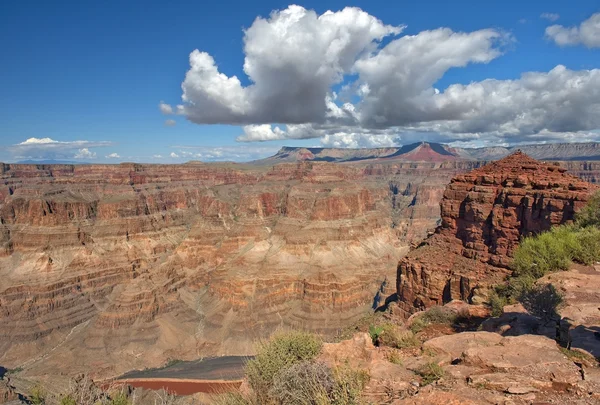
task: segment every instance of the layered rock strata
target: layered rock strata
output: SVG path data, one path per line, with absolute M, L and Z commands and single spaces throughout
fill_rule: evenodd
M 397 293 L 401 308 L 407 315 L 421 309 L 459 299 L 477 303 L 484 296 L 488 286 L 498 283 L 507 275 L 512 254 L 521 237 L 547 230 L 552 226 L 573 220 L 575 212 L 585 204 L 595 186 L 567 173 L 558 163 L 547 164 L 536 161 L 519 151 L 507 157 L 465 174 L 455 176 L 445 190 L 441 204 L 441 225 L 434 234 L 399 262 L 397 273 Z
M 480 166 L 478 162 L 373 164 L 367 165 L 306 162 L 265 167 L 224 164 L 148 165 L 0 165 L 0 364 L 13 368 L 22 366 L 29 375 L 43 375 L 52 371 L 89 372 L 92 367 L 99 376 L 116 375 L 133 368 L 162 365 L 168 358 L 195 358 L 206 355 L 247 354 L 253 351 L 253 341 L 281 326 L 305 328 L 326 333 L 336 333 L 394 292 L 395 264 L 411 242 L 421 239 L 439 220 L 439 201 L 444 186 L 454 174 Z

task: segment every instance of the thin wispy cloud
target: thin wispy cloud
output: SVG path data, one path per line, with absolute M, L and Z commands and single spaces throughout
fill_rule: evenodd
M 114 144 L 108 141 L 89 141 L 85 140 L 67 141 L 59 141 L 47 137 L 43 138 L 37 138 L 33 137 L 24 141 L 6 148 L 13 156 L 21 158 L 34 159 L 92 159 L 96 157 L 96 153 L 91 149 L 102 147 L 108 147 Z
M 553 22 L 557 21 L 560 17 L 560 15 L 556 13 L 551 13 L 545 12 L 540 15 L 540 18 Z

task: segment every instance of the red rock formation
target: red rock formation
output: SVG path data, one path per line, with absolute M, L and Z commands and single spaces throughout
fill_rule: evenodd
M 420 239 L 439 221 L 439 201 L 443 187 L 455 173 L 477 166 L 476 162 L 430 163 L 380 163 L 373 165 L 302 162 L 268 168 L 230 164 L 142 165 L 0 165 L 0 363 L 15 367 L 27 362 L 27 373 L 47 374 L 57 368 L 77 372 L 73 365 L 93 364 L 99 375 L 113 375 L 131 368 L 161 365 L 166 359 L 215 354 L 246 354 L 252 351 L 253 341 L 284 325 L 333 333 L 364 314 L 371 307 L 392 293 L 395 264 L 411 241 Z
M 456 299 L 477 301 L 488 285 L 497 283 L 507 274 L 511 256 L 521 237 L 549 229 L 551 226 L 571 221 L 575 212 L 585 204 L 594 186 L 565 172 L 558 164 L 543 164 L 521 153 L 517 152 L 507 157 L 466 174 L 456 176 L 446 188 L 441 204 L 442 223 L 434 235 L 427 239 L 399 263 L 397 275 L 397 291 L 401 308 L 408 314 L 423 308 L 441 304 Z

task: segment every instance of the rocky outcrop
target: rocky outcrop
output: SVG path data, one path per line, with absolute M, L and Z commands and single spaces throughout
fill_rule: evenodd
M 508 271 L 511 256 L 521 237 L 544 231 L 555 225 L 571 221 L 576 211 L 585 204 L 594 186 L 570 174 L 558 164 L 543 164 L 520 152 L 516 152 L 508 157 L 465 174 L 456 176 L 446 188 L 441 204 L 441 225 L 434 234 L 399 262 L 397 274 L 397 292 L 401 308 L 408 314 L 421 309 L 458 299 L 479 302 L 487 287 L 501 281 Z
M 368 333 L 355 334 L 352 339 L 336 343 L 326 343 L 318 359 L 331 367 L 342 366 L 366 371 L 371 376 L 363 392 L 364 399 L 370 403 L 402 405 L 477 404 L 529 404 L 533 403 L 596 404 L 600 398 L 600 381 L 597 367 L 583 367 L 579 360 L 575 360 L 567 356 L 554 340 L 544 336 L 528 335 L 505 337 L 495 333 L 481 332 L 453 333 L 432 338 L 415 347 L 399 349 L 387 347 L 374 347 Z M 422 369 L 428 370 L 432 364 L 436 369 L 437 377 L 426 382 Z

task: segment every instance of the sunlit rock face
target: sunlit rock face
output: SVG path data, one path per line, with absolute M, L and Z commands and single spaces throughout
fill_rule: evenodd
M 456 175 L 445 189 L 441 203 L 441 225 L 434 234 L 399 262 L 397 276 L 397 292 L 401 307 L 407 315 L 417 310 L 458 299 L 477 301 L 490 285 L 498 283 L 507 275 L 512 254 L 521 237 L 547 230 L 552 226 L 572 221 L 577 210 L 584 206 L 595 186 L 566 172 L 564 164 L 585 173 L 585 168 L 571 162 L 567 164 L 538 162 L 519 151 L 510 156 L 467 173 Z
M 12 366 L 27 365 L 25 373 L 42 375 L 56 369 L 69 373 L 94 370 L 103 377 L 131 369 L 163 364 L 167 358 L 196 358 L 203 355 L 252 353 L 254 341 L 280 327 L 297 327 L 332 334 L 365 314 L 371 307 L 383 304 L 394 289 L 396 264 L 411 244 L 423 238 L 440 220 L 439 203 L 445 186 L 453 175 L 482 165 L 476 162 L 379 162 L 347 164 L 303 162 L 269 166 L 229 164 L 139 165 L 0 165 L 0 365 Z

